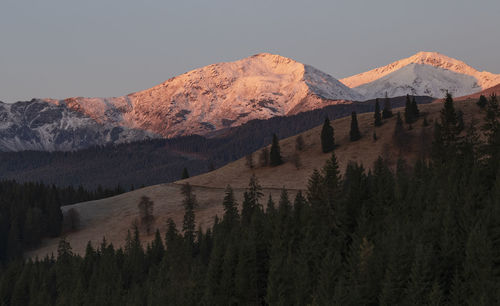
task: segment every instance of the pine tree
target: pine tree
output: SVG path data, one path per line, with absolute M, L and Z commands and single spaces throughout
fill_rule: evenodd
M 274 217 L 277 211 L 276 210 L 275 204 L 271 194 L 269 194 L 269 195 L 266 207 L 266 214 L 270 217 Z
M 377 126 L 381 126 L 382 124 L 382 116 L 380 111 L 380 107 L 379 100 L 377 97 L 375 104 L 374 121 L 374 125 Z
M 239 221 L 239 216 L 237 206 L 237 204 L 235 200 L 233 190 L 229 184 L 226 188 L 225 192 L 225 196 L 223 200 L 224 214 L 223 218 L 223 222 L 229 227 L 229 229 L 235 226 Z
M 302 135 L 298 135 L 296 138 L 295 147 L 296 151 L 303 151 L 305 147 L 304 139 L 303 139 Z
M 189 183 L 187 183 L 182 186 L 181 192 L 184 197 L 183 204 L 185 211 L 183 222 L 183 227 L 184 237 L 190 246 L 194 243 L 195 235 L 195 214 L 194 210 L 197 206 L 196 198 Z
M 253 169 L 254 167 L 253 157 L 253 153 L 251 153 L 245 156 L 246 161 L 246 165 L 249 169 Z
M 323 171 L 322 176 L 328 199 L 328 200 L 332 206 L 333 201 L 338 201 L 339 193 L 340 189 L 341 179 L 338 163 L 335 153 L 332 153 L 331 158 L 327 160 L 324 167 L 323 166 Z
M 190 177 L 188 171 L 186 167 L 184 167 L 182 172 L 181 179 L 186 179 Z
M 385 119 L 389 118 L 393 116 L 391 102 L 389 98 L 388 99 L 387 91 L 385 94 L 384 109 L 383 107 L 382 117 Z
M 454 106 L 453 99 L 451 94 L 447 92 L 443 108 L 440 113 L 440 119 L 441 131 L 443 139 L 447 145 L 454 143 L 455 140 L 458 133 L 457 120 L 457 115 Z
M 263 167 L 265 167 L 269 165 L 269 149 L 266 147 L 264 147 L 261 151 L 259 157 L 260 166 Z
M 165 249 L 163 243 L 159 230 L 157 229 L 155 233 L 155 237 L 152 243 L 151 244 L 150 253 L 148 254 L 150 258 L 150 262 L 155 265 L 158 265 L 161 261 L 165 253 Z
M 332 126 L 331 127 L 330 122 L 328 118 L 325 118 L 321 133 L 321 144 L 323 153 L 327 153 L 332 151 L 333 150 L 335 145 L 334 142 L 334 130 Z
M 411 106 L 412 111 L 415 121 L 420 115 L 420 113 L 417 102 L 416 103 L 416 98 L 417 97 L 413 96 Z
M 404 147 L 407 142 L 407 134 L 405 130 L 403 125 L 403 121 L 401 117 L 400 112 L 398 112 L 397 115 L 396 122 L 394 130 L 394 140 L 397 147 L 401 149 L 404 148 Z
M 47 210 L 48 218 L 48 232 L 50 237 L 58 237 L 61 232 L 63 216 L 62 212 L 60 208 L 61 204 L 57 188 L 53 186 L 49 196 L 48 202 L 47 206 L 48 206 Z
M 280 151 L 280 147 L 278 138 L 275 133 L 274 135 L 273 133 L 273 138 L 271 147 L 270 152 L 270 165 L 273 166 L 277 166 L 282 164 L 283 162 Z
M 150 200 L 150 198 L 146 196 L 142 196 L 140 201 L 138 205 L 141 225 L 143 226 L 149 236 L 150 232 L 151 233 L 152 228 L 155 218 L 153 214 L 154 204 L 154 202 Z
M 241 215 L 242 225 L 246 226 L 250 224 L 252 217 L 256 210 L 262 209 L 259 199 L 263 197 L 262 188 L 258 182 L 257 177 L 253 174 L 250 179 L 248 189 L 244 193 L 244 199 L 242 204 L 242 208 Z
M 413 123 L 415 118 L 414 117 L 413 109 L 411 101 L 409 96 L 407 93 L 406 98 L 405 109 L 404 113 L 405 121 L 408 125 L 409 124 Z
M 361 134 L 359 130 L 356 111 L 355 113 L 353 110 L 351 117 L 350 139 L 352 141 L 356 141 L 360 139 L 361 138 Z
M 484 95 L 480 95 L 478 102 L 477 100 L 477 105 L 482 108 L 484 108 L 487 104 L 488 103 L 487 99 Z

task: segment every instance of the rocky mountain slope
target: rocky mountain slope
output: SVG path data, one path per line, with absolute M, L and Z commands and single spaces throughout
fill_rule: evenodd
M 70 98 L 63 100 L 46 99 L 1 106 L 0 138 L 6 140 L 0 143 L 0 150 L 24 150 L 29 149 L 52 150 L 68 150 L 80 148 L 93 144 L 135 140 L 145 137 L 173 137 L 183 135 L 198 134 L 202 135 L 220 129 L 240 125 L 252 119 L 262 119 L 293 114 L 348 100 L 359 100 L 363 97 L 331 76 L 312 67 L 278 55 L 262 53 L 238 61 L 214 64 L 182 74 L 152 88 L 121 97 L 107 98 Z
M 420 52 L 412 56 L 372 70 L 346 78 L 340 80 L 341 82 L 357 91 L 368 99 L 384 97 L 386 92 L 390 97 L 408 94 L 413 95 L 426 95 L 439 98 L 444 95 L 444 91 L 448 90 L 455 96 L 462 96 L 471 94 L 491 87 L 500 83 L 500 75 L 484 71 L 480 72 L 461 61 L 446 56 L 436 52 Z
M 0 151 L 40 150 L 45 151 L 63 150 L 68 151 L 96 145 L 102 145 L 108 143 L 121 143 L 137 140 L 158 137 L 152 133 L 146 131 L 124 127 L 105 122 L 98 122 L 92 118 L 63 104 L 55 104 L 33 99 L 35 100 L 10 104 L 0 102 Z

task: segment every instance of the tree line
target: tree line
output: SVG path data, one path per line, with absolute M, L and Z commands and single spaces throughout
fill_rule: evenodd
M 108 197 L 125 192 L 119 185 L 114 189 L 104 189 L 100 187 L 94 191 L 89 191 L 80 186 L 76 189 L 71 187 L 60 188 L 40 183 L 20 183 L 8 181 L 0 181 L 0 263 L 20 257 L 25 250 L 38 246 L 42 238 L 49 237 L 58 237 L 61 233 L 63 218 L 60 206 Z
M 334 149 L 323 168 L 312 173 L 306 190 L 291 200 L 286 189 L 282 190 L 280 198 L 265 197 L 256 177 L 252 177 L 240 205 L 236 202 L 231 186 L 227 187 L 223 201 L 224 215 L 215 218 L 213 226 L 204 230 L 196 229 L 195 216 L 197 199 L 189 183 L 183 186 L 185 214 L 182 225 L 179 229 L 172 220 L 168 221 L 166 233 L 156 232 L 155 239 L 143 248 L 137 227 L 128 233 L 124 248 L 116 248 L 104 240 L 99 246 L 88 244 L 85 256 L 74 255 L 67 241 L 61 240 L 56 258 L 12 262 L 0 272 L 0 303 L 8 305 L 47 305 L 60 304 L 83 305 L 409 305 L 497 305 L 500 300 L 500 109 L 493 95 L 484 108 L 485 122 L 481 127 L 470 126 L 461 131 L 452 98 L 448 95 L 439 118 L 435 123 L 431 158 L 409 165 L 400 158 L 394 171 L 381 156 L 369 172 L 360 164 L 350 163 L 341 176 Z
M 14 179 L 18 181 L 41 181 L 59 186 L 83 186 L 88 189 L 96 189 L 100 184 L 104 188 L 113 188 L 118 184 L 127 189 L 134 187 L 170 182 L 180 179 L 184 168 L 188 168 L 189 174 L 196 175 L 215 169 L 245 156 L 271 143 L 273 133 L 282 138 L 293 136 L 322 124 L 325 117 L 332 119 L 348 116 L 354 111 L 358 113 L 373 112 L 376 103 L 372 101 L 347 103 L 328 106 L 323 108 L 290 116 L 276 117 L 266 120 L 253 120 L 243 125 L 205 136 L 192 135 L 173 139 L 158 139 L 115 145 L 101 146 L 70 152 L 46 152 L 34 151 L 12 152 L 0 152 L 0 179 Z M 405 97 L 388 98 L 393 107 L 405 105 Z M 434 99 L 427 97 L 416 97 L 417 103 L 429 103 Z

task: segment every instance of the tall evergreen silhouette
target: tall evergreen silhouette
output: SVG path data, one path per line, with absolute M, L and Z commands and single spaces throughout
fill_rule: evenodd
M 380 109 L 379 99 L 377 97 L 375 104 L 374 121 L 374 125 L 377 126 L 381 126 L 382 124 L 382 117 Z
M 185 167 L 184 167 L 181 175 L 181 179 L 186 179 L 190 177 L 189 174 L 188 169 Z
M 270 162 L 271 166 L 277 166 L 282 164 L 283 162 L 280 149 L 279 140 L 276 134 L 273 134 L 272 145 L 271 144 L 270 155 Z
M 414 122 L 415 120 L 414 108 L 413 108 L 411 100 L 409 95 L 407 93 L 406 98 L 404 114 L 405 122 L 408 124 L 410 124 Z
M 391 101 L 390 100 L 386 91 L 385 95 L 384 106 L 382 114 L 382 117 L 385 119 L 389 118 L 393 116 L 392 109 Z
M 335 147 L 334 134 L 334 130 L 332 126 L 331 127 L 330 122 L 328 118 L 325 118 L 321 133 L 321 144 L 323 153 L 331 152 L 334 148 Z
M 352 141 L 356 141 L 360 139 L 361 137 L 361 135 L 358 124 L 357 116 L 356 112 L 352 112 L 351 117 L 350 136 L 350 140 Z

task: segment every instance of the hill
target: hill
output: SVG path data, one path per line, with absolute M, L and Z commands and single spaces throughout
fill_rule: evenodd
M 479 99 L 480 96 L 483 95 L 486 97 L 488 97 L 493 94 L 500 95 L 500 84 L 497 85 L 486 89 L 480 92 L 473 94 L 465 96 L 455 98 L 455 100 L 475 100 Z
M 192 184 L 194 191 L 201 203 L 196 211 L 198 225 L 204 227 L 212 223 L 214 215 L 221 213 L 224 187 L 229 183 L 235 189 L 237 201 L 241 204 L 243 192 L 251 175 L 255 174 L 263 188 L 266 199 L 270 193 L 276 200 L 282 187 L 289 189 L 292 197 L 297 190 L 306 189 L 308 179 L 313 170 L 321 168 L 330 155 L 321 152 L 319 136 L 321 127 L 316 127 L 301 134 L 305 144 L 305 149 L 299 153 L 302 164 L 298 169 L 289 161 L 295 150 L 296 135 L 282 140 L 280 144 L 286 163 L 277 167 L 264 167 L 258 166 L 254 169 L 248 169 L 245 157 L 214 171 L 182 181 L 152 186 L 116 196 L 111 198 L 77 204 L 63 207 L 66 214 L 72 207 L 81 215 L 81 227 L 79 231 L 67 233 L 67 238 L 77 253 L 83 253 L 87 240 L 97 244 L 105 236 L 107 241 L 117 245 L 122 245 L 127 231 L 138 216 L 137 204 L 142 196 L 149 196 L 155 203 L 154 213 L 157 217 L 156 225 L 163 233 L 166 218 L 171 217 L 177 224 L 181 223 L 183 213 L 181 187 L 186 182 Z M 431 124 L 426 127 L 422 126 L 422 119 L 415 123 L 412 129 L 404 131 L 404 142 L 394 142 L 395 117 L 386 120 L 381 127 L 373 128 L 373 113 L 360 114 L 358 118 L 360 129 L 363 135 L 361 141 L 349 142 L 348 135 L 350 121 L 348 117 L 333 121 L 338 148 L 335 150 L 342 172 L 350 161 L 356 161 L 363 164 L 366 168 L 370 168 L 377 157 L 382 155 L 393 167 L 399 157 L 412 161 L 419 157 L 428 155 L 432 135 L 432 122 L 437 118 L 443 104 L 438 102 L 420 106 L 421 112 Z M 464 112 L 464 121 L 481 120 L 482 115 L 478 107 L 470 101 L 456 102 L 456 108 Z M 43 256 L 56 251 L 58 239 L 46 240 L 40 248 L 28 253 L 28 256 Z M 375 129 L 378 138 L 376 141 L 371 137 Z M 146 241 L 153 237 L 143 236 Z M 253 155 L 257 159 L 258 151 Z
M 254 151 L 270 143 L 272 134 L 277 134 L 281 139 L 298 134 L 321 124 L 326 116 L 332 119 L 340 118 L 348 115 L 353 111 L 361 113 L 374 111 L 374 100 L 365 102 L 345 102 L 290 116 L 279 116 L 264 120 L 253 120 L 237 127 L 223 129 L 203 136 L 194 135 L 167 139 L 153 139 L 129 143 L 94 147 L 71 152 L 59 151 L 55 152 L 33 151 L 11 152 L 0 152 L 0 178 L 17 180 L 21 182 L 30 181 L 39 181 L 64 187 L 68 185 L 81 186 L 94 190 L 99 185 L 110 188 L 120 185 L 125 188 L 151 185 L 172 182 L 178 179 L 185 166 L 191 175 L 197 175 L 221 167 Z M 404 105 L 405 97 L 391 98 L 391 104 L 395 107 Z M 426 97 L 416 97 L 417 103 L 429 103 L 434 99 Z

